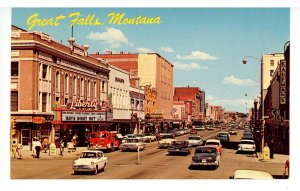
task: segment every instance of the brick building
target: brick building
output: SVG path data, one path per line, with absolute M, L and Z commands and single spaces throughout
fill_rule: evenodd
M 11 32 L 11 116 L 16 119 L 17 134 L 15 138 L 27 148 L 31 145 L 33 137 L 37 137 L 41 139 L 45 137 L 50 137 L 50 141 L 54 143 L 54 138 L 65 136 L 67 140 L 76 133 L 78 136 L 79 145 L 83 145 L 87 143 L 87 133 L 91 130 L 99 127 L 107 122 L 112 120 L 112 114 L 108 111 L 110 102 L 107 94 L 109 71 L 107 62 L 102 58 L 97 59 L 88 55 L 88 45 L 81 46 L 75 43 L 75 38 L 69 38 L 69 47 L 55 41 L 51 36 L 41 32 L 29 32 L 12 25 Z

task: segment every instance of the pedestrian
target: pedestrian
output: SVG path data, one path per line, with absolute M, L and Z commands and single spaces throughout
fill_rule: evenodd
M 12 157 L 13 159 L 16 158 L 17 145 L 15 140 L 14 140 L 11 147 L 12 149 Z
M 17 150 L 18 158 L 21 159 L 22 157 L 22 151 L 23 147 L 22 144 L 18 144 L 17 146 Z
M 285 177 L 289 178 L 289 160 L 290 159 L 286 160 L 285 165 L 283 176 L 285 179 Z
M 76 133 L 75 133 L 72 139 L 73 145 L 75 150 L 76 150 L 77 144 L 77 139 L 78 137 Z
M 49 142 L 48 138 L 45 137 L 43 140 L 43 147 L 44 153 L 47 153 L 47 151 L 49 148 Z
M 37 139 L 35 142 L 36 157 L 37 158 L 39 159 L 40 157 L 41 146 L 41 142 Z
M 64 148 L 64 141 L 65 140 L 61 139 L 59 144 L 60 152 L 60 156 L 63 156 Z
M 273 159 L 274 157 L 274 141 L 272 138 L 269 144 L 270 154 L 270 158 Z
M 31 145 L 32 153 L 33 158 L 37 157 L 36 156 L 36 148 L 35 150 L 36 144 L 36 139 L 38 138 L 34 137 Z

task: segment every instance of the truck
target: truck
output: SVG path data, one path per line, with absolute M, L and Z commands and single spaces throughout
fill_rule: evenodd
M 91 150 L 103 150 L 112 151 L 118 149 L 122 142 L 122 135 L 116 132 L 114 132 L 105 130 L 103 131 L 99 131 L 90 133 L 89 144 L 88 149 Z

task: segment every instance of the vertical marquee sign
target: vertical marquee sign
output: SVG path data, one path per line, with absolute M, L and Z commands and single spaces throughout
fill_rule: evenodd
M 286 104 L 286 87 L 287 89 L 286 84 L 286 62 L 285 60 L 281 60 L 280 63 L 280 104 Z

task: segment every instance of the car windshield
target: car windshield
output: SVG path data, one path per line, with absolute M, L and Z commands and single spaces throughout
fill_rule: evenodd
M 244 144 L 250 144 L 254 145 L 254 142 L 248 141 L 242 141 L 239 143 Z
M 80 158 L 96 158 L 96 153 L 92 152 L 83 152 L 82 154 L 81 152 Z
M 219 145 L 219 143 L 217 142 L 206 142 L 206 145 Z
M 172 138 L 174 137 L 171 135 L 162 135 L 161 139 L 165 139 Z
M 216 153 L 216 149 L 212 148 L 202 148 L 201 149 L 197 149 L 196 148 L 195 153 Z
M 202 138 L 198 137 L 188 137 L 188 140 L 200 140 Z

